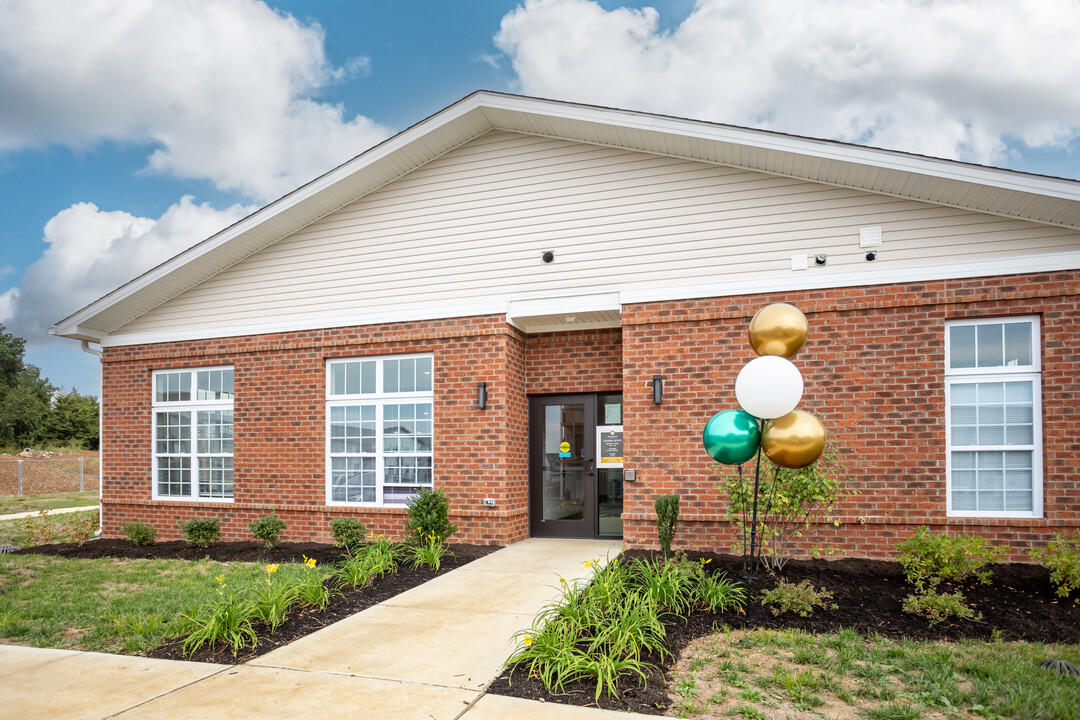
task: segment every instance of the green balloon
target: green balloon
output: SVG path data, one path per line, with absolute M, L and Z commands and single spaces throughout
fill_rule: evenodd
M 706 424 L 703 433 L 703 442 L 705 449 L 712 458 L 721 464 L 732 465 L 742 464 L 755 456 L 760 445 L 761 431 L 757 419 L 743 410 L 733 409 L 717 413 Z

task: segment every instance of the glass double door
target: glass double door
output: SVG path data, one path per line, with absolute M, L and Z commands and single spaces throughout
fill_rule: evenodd
M 616 394 L 530 396 L 530 515 L 531 535 L 539 537 L 622 537 L 621 396 Z M 617 428 L 620 455 L 617 459 L 607 450 L 602 450 L 597 438 L 606 432 L 610 438 Z M 602 447 L 609 448 L 613 442 L 609 439 Z M 597 426 L 605 417 L 609 424 Z

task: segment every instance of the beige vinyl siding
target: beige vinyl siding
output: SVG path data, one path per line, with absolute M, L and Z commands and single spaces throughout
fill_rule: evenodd
M 521 299 L 790 277 L 790 255 L 828 253 L 829 267 L 807 271 L 826 275 L 868 267 L 859 248 L 859 227 L 882 226 L 884 242 L 873 268 L 936 265 L 994 258 L 1080 250 L 1080 236 L 1075 231 L 718 165 L 494 130 L 454 150 L 262 250 L 130 322 L 113 335 L 231 327 L 501 299 Z M 556 262 L 544 266 L 539 259 L 544 249 L 556 252 Z

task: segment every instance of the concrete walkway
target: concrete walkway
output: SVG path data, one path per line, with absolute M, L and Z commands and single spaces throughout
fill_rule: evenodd
M 98 510 L 100 505 L 49 509 L 47 515 L 53 515 L 71 513 L 85 511 Z M 41 510 L 24 512 L 2 515 L 0 515 L 0 521 L 21 519 L 28 517 L 36 517 L 40 515 Z
M 416 718 L 420 720 L 492 720 L 504 718 L 570 720 L 650 717 L 514 699 L 483 694 L 511 651 L 510 636 L 529 625 L 536 612 L 556 598 L 559 578 L 587 577 L 584 561 L 616 554 L 620 543 L 607 541 L 530 539 L 503 549 L 238 667 L 0 645 L 0 696 L 4 718 L 160 720 L 268 718 Z

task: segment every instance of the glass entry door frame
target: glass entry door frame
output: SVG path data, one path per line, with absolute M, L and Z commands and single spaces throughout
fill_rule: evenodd
M 529 502 L 530 534 L 536 537 L 621 538 L 623 501 L 622 394 L 612 392 L 529 396 Z
M 569 394 L 565 395 L 529 396 L 529 456 L 530 530 L 534 537 L 594 538 L 597 515 L 596 424 L 596 394 Z

